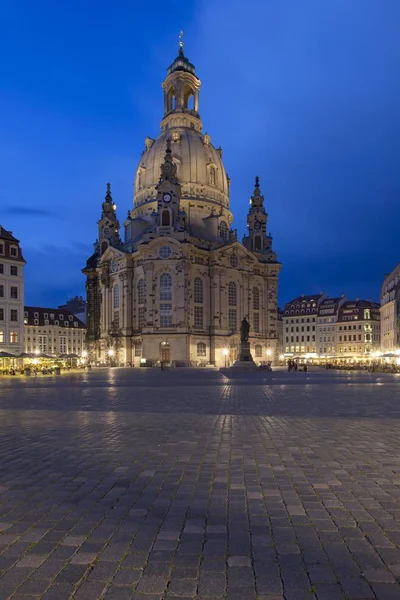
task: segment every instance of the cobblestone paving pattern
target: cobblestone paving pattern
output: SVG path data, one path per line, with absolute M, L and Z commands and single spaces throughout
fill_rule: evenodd
M 20 380 L 7 379 L 0 382 L 0 599 L 27 600 L 279 600 L 400 599 L 400 377 L 350 373 L 334 374 L 323 372 L 237 375 L 232 380 L 213 370 L 181 370 L 164 372 L 140 369 L 106 369 L 82 374 Z

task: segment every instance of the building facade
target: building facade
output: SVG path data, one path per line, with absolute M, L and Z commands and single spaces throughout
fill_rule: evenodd
M 55 308 L 49 308 L 25 306 L 24 313 L 25 339 L 25 352 L 32 354 L 45 354 L 57 358 L 63 355 L 75 355 L 80 358 L 85 350 L 86 325 L 74 315 L 68 311 Z
M 368 300 L 357 300 L 353 301 L 347 300 L 339 308 L 337 323 L 337 358 L 342 359 L 369 359 L 374 357 L 372 355 L 380 350 L 380 315 L 379 304 Z
M 326 298 L 319 303 L 316 321 L 316 345 L 318 358 L 322 360 L 328 360 L 336 357 L 338 352 L 337 347 L 337 322 L 339 314 L 339 309 L 346 300 L 346 296 L 344 294 L 342 297 L 336 298 Z
M 15 355 L 22 353 L 24 349 L 24 324 L 23 320 L 24 304 L 24 271 L 25 261 L 23 257 L 19 242 L 12 234 L 0 225 L 0 352 L 6 352 Z
M 284 358 L 313 359 L 317 358 L 316 327 L 316 323 L 319 305 L 326 296 L 322 293 L 314 295 L 304 295 L 297 297 L 286 304 L 284 308 L 283 317 L 284 345 Z
M 214 147 L 208 134 L 204 133 L 199 113 L 200 81 L 180 45 L 178 56 L 169 68 L 162 86 L 164 94 L 164 114 L 161 124 L 161 133 L 157 139 L 147 138 L 134 180 L 134 206 L 124 223 L 124 237 L 120 238 L 120 227 L 109 184 L 98 225 L 98 237 L 94 252 L 82 272 L 86 275 L 88 343 L 91 361 L 107 362 L 107 356 L 113 355 L 118 363 L 148 364 L 160 361 L 174 362 L 178 365 L 205 364 L 220 366 L 235 360 L 239 353 L 241 320 L 246 316 L 250 323 L 250 340 L 253 357 L 258 362 L 278 358 L 277 290 L 280 265 L 272 248 L 272 238 L 267 229 L 268 216 L 257 177 L 247 218 L 248 233 L 240 244 L 232 224 L 233 217 L 229 205 L 229 180 L 222 161 L 222 149 Z
M 400 347 L 400 262 L 391 273 L 385 276 L 381 289 L 380 307 L 381 327 L 381 350 L 383 354 L 399 353 Z

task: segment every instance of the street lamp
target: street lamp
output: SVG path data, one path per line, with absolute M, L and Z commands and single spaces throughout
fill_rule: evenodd
M 224 348 L 223 351 L 222 351 L 225 358 L 225 369 L 227 366 L 227 357 L 229 353 L 229 349 L 228 348 Z
M 83 352 L 82 350 L 82 359 L 86 359 L 88 355 L 88 353 L 85 349 Z
M 267 347 L 266 354 L 268 357 L 272 355 L 272 351 L 269 347 L 268 349 Z
M 114 356 L 114 350 L 110 348 L 107 352 L 108 356 L 110 357 Z

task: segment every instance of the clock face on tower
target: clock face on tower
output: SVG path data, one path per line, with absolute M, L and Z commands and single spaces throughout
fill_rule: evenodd
M 170 202 L 172 198 L 170 193 L 165 193 L 163 196 L 163 200 L 165 203 L 169 203 Z
M 261 228 L 261 222 L 257 220 L 254 223 L 254 227 L 256 230 L 260 230 Z

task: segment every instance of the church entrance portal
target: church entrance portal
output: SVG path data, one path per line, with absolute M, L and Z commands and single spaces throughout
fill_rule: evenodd
M 161 351 L 161 362 L 170 362 L 171 360 L 171 348 L 169 342 L 161 342 L 161 347 L 160 345 Z

